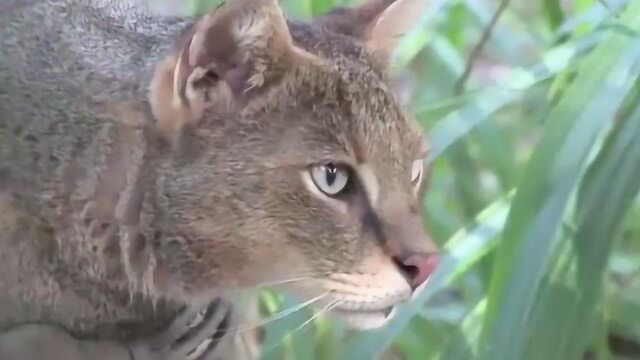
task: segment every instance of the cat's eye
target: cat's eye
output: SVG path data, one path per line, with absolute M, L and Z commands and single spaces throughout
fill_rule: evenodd
M 350 182 L 350 172 L 348 168 L 344 166 L 329 163 L 327 164 L 313 166 L 310 170 L 311 177 L 316 187 L 322 192 L 328 196 L 335 197 L 347 190 Z
M 414 186 L 418 186 L 421 182 L 423 174 L 424 166 L 423 161 L 420 159 L 414 161 L 412 167 L 411 178 L 411 182 Z

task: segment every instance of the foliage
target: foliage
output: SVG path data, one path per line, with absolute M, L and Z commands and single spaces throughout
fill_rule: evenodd
M 640 201 L 636 200 L 640 182 L 640 70 L 640 0 L 569 0 L 510 1 L 478 56 L 472 59 L 473 69 L 464 91 L 457 91 L 455 85 L 470 62 L 469 57 L 499 5 L 496 0 L 432 0 L 421 24 L 404 39 L 395 56 L 396 75 L 414 89 L 410 106 L 430 137 L 432 172 L 431 186 L 424 204 L 430 231 L 443 250 L 443 261 L 429 283 L 413 301 L 402 306 L 390 324 L 379 330 L 354 333 L 320 315 L 304 327 L 313 314 L 306 309 L 267 324 L 263 359 L 366 359 L 395 356 L 404 359 L 606 359 L 622 357 L 640 358 L 640 254 Z M 320 14 L 335 5 L 353 1 L 315 0 L 280 0 L 289 16 L 305 18 Z M 294 305 L 290 299 L 277 294 L 265 294 L 264 301 L 271 314 Z M 218 1 L 194 1 L 192 11 L 202 11 Z

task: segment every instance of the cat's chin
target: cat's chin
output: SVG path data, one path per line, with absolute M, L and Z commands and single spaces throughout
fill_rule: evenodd
M 395 314 L 395 306 L 391 306 L 380 310 L 356 310 L 334 309 L 330 312 L 336 317 L 344 322 L 349 326 L 355 329 L 362 330 L 370 330 L 379 328 L 385 325 L 392 319 Z

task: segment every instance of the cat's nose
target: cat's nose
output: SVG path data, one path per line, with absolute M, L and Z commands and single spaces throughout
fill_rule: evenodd
M 414 290 L 425 282 L 438 264 L 438 258 L 437 254 L 432 254 L 422 253 L 418 254 L 414 253 L 402 258 L 394 257 L 394 261 L 409 283 Z

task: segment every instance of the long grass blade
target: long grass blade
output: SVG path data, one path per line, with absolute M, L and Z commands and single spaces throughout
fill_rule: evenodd
M 515 199 L 504 233 L 503 242 L 498 250 L 489 298 L 483 342 L 485 346 L 482 353 L 483 359 L 522 359 L 528 332 L 528 324 L 536 299 L 535 295 L 542 283 L 548 260 L 555 246 L 555 241 L 570 199 L 589 162 L 594 146 L 608 130 L 623 100 L 640 72 L 640 41 L 615 33 L 610 33 L 605 43 L 599 46 L 582 65 L 578 78 L 567 90 L 564 98 L 550 114 L 544 136 L 530 162 Z M 623 20 L 631 26 L 638 27 L 640 23 L 640 3 L 633 3 L 625 12 Z

